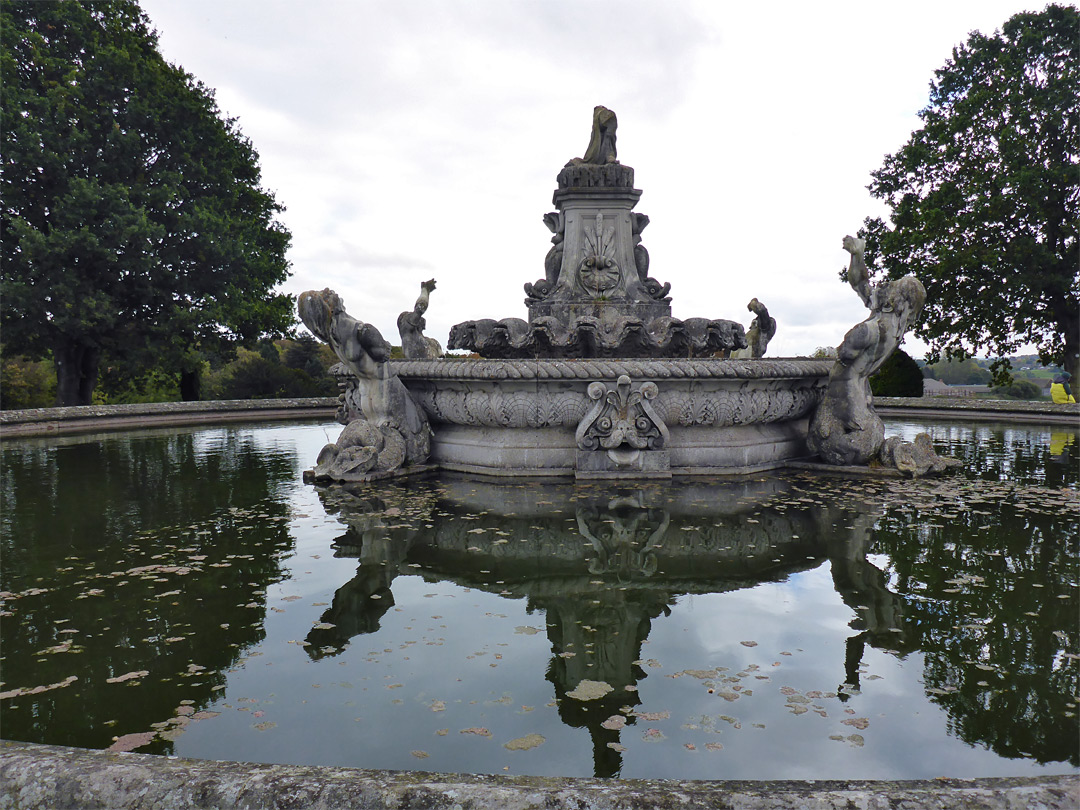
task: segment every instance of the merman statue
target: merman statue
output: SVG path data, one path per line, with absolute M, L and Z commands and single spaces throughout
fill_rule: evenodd
M 391 472 L 403 467 L 424 464 L 430 452 L 431 431 L 425 414 L 392 369 L 389 362 L 391 348 L 377 328 L 347 315 L 339 295 L 329 289 L 301 293 L 298 302 L 299 317 L 311 332 L 330 345 L 342 362 L 357 377 L 357 386 L 346 394 L 345 411 L 360 415 L 348 423 L 335 443 L 326 445 L 321 451 L 312 477 L 316 480 L 353 481 L 367 480 L 372 473 Z

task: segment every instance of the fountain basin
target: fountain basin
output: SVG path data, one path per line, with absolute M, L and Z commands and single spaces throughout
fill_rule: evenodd
M 807 359 L 745 360 L 711 359 L 580 359 L 544 360 L 444 359 L 394 362 L 397 375 L 426 412 L 434 433 L 430 461 L 445 469 L 493 475 L 603 477 L 691 475 L 738 475 L 776 468 L 810 455 L 805 443 L 809 416 L 823 395 L 832 361 Z M 590 435 L 588 420 L 603 427 L 604 420 L 624 423 L 623 439 Z M 629 380 L 625 391 L 620 392 L 620 378 Z

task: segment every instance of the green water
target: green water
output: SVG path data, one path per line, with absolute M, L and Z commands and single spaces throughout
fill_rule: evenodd
M 631 486 L 542 482 L 489 482 L 449 476 L 380 487 L 318 490 L 299 481 L 336 425 L 265 425 L 14 441 L 1 444 L 0 734 L 9 739 L 206 758 L 440 771 L 683 778 L 914 778 L 1073 773 L 1078 766 L 1078 437 L 1075 429 L 892 422 L 888 435 L 928 429 L 940 451 L 966 460 L 964 473 L 933 481 L 858 481 L 791 473 Z

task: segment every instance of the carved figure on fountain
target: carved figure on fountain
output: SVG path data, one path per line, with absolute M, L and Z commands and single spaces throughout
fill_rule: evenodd
M 927 437 L 918 444 L 892 442 L 883 459 L 880 455 L 885 440 L 883 422 L 873 409 L 869 380 L 898 346 L 908 328 L 921 311 L 926 295 L 923 285 L 913 275 L 871 286 L 863 255 L 865 247 L 864 240 L 845 235 L 842 246 L 851 255 L 846 279 L 872 313 L 868 318 L 848 331 L 837 351 L 837 360 L 830 373 L 825 396 L 811 420 L 807 442 L 809 448 L 829 464 L 861 466 L 876 461 L 916 474 L 959 464 L 952 459 L 938 459 L 932 463 L 926 460 Z
M 430 294 L 435 289 L 436 281 L 432 279 L 421 283 L 421 292 L 412 311 L 403 312 L 398 316 L 397 323 L 402 349 L 406 359 L 433 359 L 443 356 L 442 348 L 437 340 L 425 336 L 423 332 L 426 327 L 426 322 L 423 316 L 429 306 Z
M 396 374 L 389 361 L 391 347 L 376 327 L 358 320 L 346 313 L 340 297 L 330 289 L 303 292 L 297 301 L 300 318 L 311 332 L 331 346 L 342 362 L 355 377 L 355 388 L 346 394 L 344 410 L 355 409 L 359 416 L 348 423 L 335 443 L 327 444 L 320 453 L 312 478 L 317 480 L 355 481 L 366 480 L 370 473 L 391 472 L 405 466 L 423 464 L 430 451 L 431 431 L 425 414 Z
M 775 335 L 777 328 L 776 320 L 770 316 L 767 308 L 755 297 L 747 304 L 747 309 L 756 315 L 746 333 L 747 348 L 732 353 L 731 358 L 736 359 L 745 359 L 760 358 L 765 355 L 768 344 Z

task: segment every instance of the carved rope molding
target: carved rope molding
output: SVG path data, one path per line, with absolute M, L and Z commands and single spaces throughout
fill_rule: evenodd
M 587 359 L 541 360 L 452 359 L 392 361 L 392 369 L 407 383 L 413 380 L 430 379 L 491 380 L 520 379 L 614 380 L 623 375 L 636 379 L 710 379 L 827 378 L 834 360 L 796 359 L 756 360 L 700 359 L 666 359 Z

